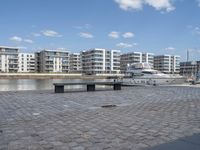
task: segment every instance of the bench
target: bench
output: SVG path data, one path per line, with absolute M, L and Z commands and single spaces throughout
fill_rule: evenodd
M 54 83 L 55 89 L 55 93 L 64 93 L 64 86 L 67 85 L 86 85 L 87 89 L 87 91 L 95 91 L 95 87 L 96 85 L 100 85 L 113 86 L 113 90 L 121 90 L 121 88 L 122 82 L 69 82 L 67 83 Z

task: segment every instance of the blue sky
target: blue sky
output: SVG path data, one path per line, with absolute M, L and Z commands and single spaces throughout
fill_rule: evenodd
M 82 50 L 93 48 L 119 49 L 123 52 L 137 51 L 150 52 L 157 54 L 174 54 L 181 55 L 183 61 L 186 56 L 186 48 L 191 51 L 191 59 L 200 59 L 200 0 L 1 0 L 0 18 L 0 45 L 22 47 L 22 52 L 30 52 L 37 51 L 44 48 L 52 49 L 59 48 L 64 48 L 73 52 L 78 52 Z

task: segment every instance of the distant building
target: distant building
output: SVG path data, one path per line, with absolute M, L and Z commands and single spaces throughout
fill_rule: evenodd
M 18 56 L 19 52 L 19 48 L 15 47 L 10 47 L 0 46 L 0 72 L 18 72 L 18 65 L 19 61 L 18 63 L 19 59 Z
M 81 52 L 81 57 L 82 69 L 83 73 L 90 74 L 95 74 L 112 73 L 119 73 L 120 71 L 120 50 L 109 50 L 94 48 L 96 49 L 92 49 L 85 51 Z
M 131 53 L 122 54 L 120 57 L 120 69 L 122 73 L 126 72 L 127 68 L 128 63 L 129 64 L 140 63 L 144 62 L 148 63 L 153 67 L 154 54 L 150 53 L 134 52 L 129 52 Z
M 35 53 L 36 65 L 36 71 L 39 72 L 45 73 L 50 72 L 57 72 L 68 73 L 69 71 L 69 53 L 68 51 L 60 50 L 43 50 L 39 52 L 37 52 Z
M 81 62 L 80 53 L 72 53 L 74 54 L 70 54 L 70 72 L 75 72 L 73 73 L 80 72 L 81 72 Z
M 200 71 L 200 61 L 190 61 L 188 62 L 181 62 L 180 65 L 180 74 L 184 76 L 191 77 L 197 77 L 195 76 L 199 75 Z
M 160 55 L 158 56 L 154 56 L 154 69 L 162 72 L 168 74 L 179 74 L 180 70 L 180 56 L 164 55 Z
M 150 64 L 153 68 L 154 60 L 154 54 L 152 53 L 143 53 L 142 56 L 142 60 L 143 64 L 144 62 Z
M 35 72 L 35 54 L 31 53 L 19 53 L 19 68 L 18 72 Z

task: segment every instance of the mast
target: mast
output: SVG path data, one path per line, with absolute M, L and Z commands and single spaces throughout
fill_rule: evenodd
M 189 60 L 189 50 L 187 48 L 187 63 Z

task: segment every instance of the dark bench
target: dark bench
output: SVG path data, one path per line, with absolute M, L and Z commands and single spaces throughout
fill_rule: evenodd
M 113 90 L 121 90 L 121 88 L 122 82 L 69 82 L 67 83 L 54 83 L 55 89 L 55 93 L 64 93 L 64 86 L 67 85 L 86 85 L 87 89 L 87 91 L 95 91 L 95 87 L 96 85 L 100 85 L 113 86 Z

